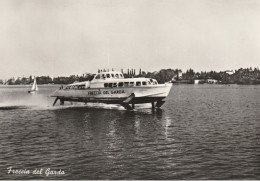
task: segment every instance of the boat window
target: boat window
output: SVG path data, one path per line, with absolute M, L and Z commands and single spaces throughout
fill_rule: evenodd
M 130 82 L 130 85 L 128 86 L 134 86 L 134 82 Z
M 112 88 L 113 83 L 109 83 L 109 87 Z
M 109 78 L 110 78 L 110 74 L 106 74 L 106 77 Z
M 108 83 L 104 83 L 104 87 L 108 87 Z
M 120 87 L 124 86 L 123 85 L 123 82 L 119 82 L 118 85 Z
M 115 78 L 119 78 L 119 74 L 115 74 Z
M 117 83 L 113 83 L 113 87 L 117 87 Z
M 94 75 L 92 75 L 86 80 L 91 81 L 94 79 Z
M 111 77 L 114 78 L 114 74 L 111 74 Z
M 100 79 L 100 74 L 98 74 L 95 79 Z
M 124 86 L 127 87 L 129 86 L 129 82 L 124 82 Z
M 123 75 L 121 74 L 119 74 L 121 79 L 122 77 L 123 79 Z
M 105 79 L 106 77 L 106 75 L 104 74 L 102 74 L 102 78 Z
M 151 85 L 151 82 L 149 81 L 147 81 L 148 85 Z
M 147 85 L 147 83 L 148 82 L 144 81 L 143 80 L 142 85 Z
M 141 86 L 141 82 L 139 81 L 137 81 L 136 84 L 136 86 Z
M 154 79 L 150 79 L 152 85 L 155 85 L 159 83 Z
M 78 88 L 81 89 L 85 89 L 85 85 L 79 85 Z

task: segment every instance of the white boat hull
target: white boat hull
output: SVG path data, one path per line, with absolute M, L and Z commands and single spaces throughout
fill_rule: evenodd
M 35 94 L 39 92 L 37 91 L 28 91 L 28 93 L 33 94 Z
M 51 97 L 55 97 L 63 101 L 87 102 L 101 102 L 111 104 L 120 104 L 130 96 L 134 93 L 134 97 L 131 101 L 132 104 L 137 104 L 155 102 L 160 101 L 166 97 L 167 97 L 169 93 L 172 86 L 173 85 L 168 83 L 166 84 L 161 84 L 148 86 L 132 87 L 127 87 L 105 88 L 98 88 L 76 89 L 61 89 L 54 92 L 51 96 Z

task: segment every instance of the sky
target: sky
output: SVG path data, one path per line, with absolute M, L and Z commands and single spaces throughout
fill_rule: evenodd
M 104 69 L 113 68 L 117 70 L 132 68 L 137 69 L 141 68 L 145 71 L 157 71 L 161 69 L 170 68 L 174 69 L 179 68 L 184 71 L 191 68 L 197 71 L 207 71 L 214 70 L 219 71 L 253 67 L 260 67 L 260 0 L 0 0 L 0 79 L 6 79 L 12 77 L 35 75 L 40 76 L 44 75 L 55 76 L 81 75 L 86 72 L 96 73 L 98 69 Z

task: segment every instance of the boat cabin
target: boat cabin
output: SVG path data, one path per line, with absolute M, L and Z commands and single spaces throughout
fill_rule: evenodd
M 156 85 L 158 84 L 157 80 L 154 79 L 141 77 L 142 78 L 124 78 L 123 74 L 120 72 L 116 72 L 112 71 L 114 72 L 104 72 L 96 74 L 92 80 L 90 81 L 81 82 L 77 82 L 72 84 L 67 85 L 65 89 L 77 89 L 98 88 L 107 88 L 126 87 L 132 87 L 149 86 Z

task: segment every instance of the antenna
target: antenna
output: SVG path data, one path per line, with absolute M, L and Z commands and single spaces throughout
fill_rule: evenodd
M 110 51 L 109 53 L 109 48 L 108 46 L 107 57 L 107 63 L 108 69 L 110 65 L 109 66 L 110 57 L 110 53 L 109 55 Z
M 107 44 L 107 68 L 110 68 L 110 42 L 108 37 Z

